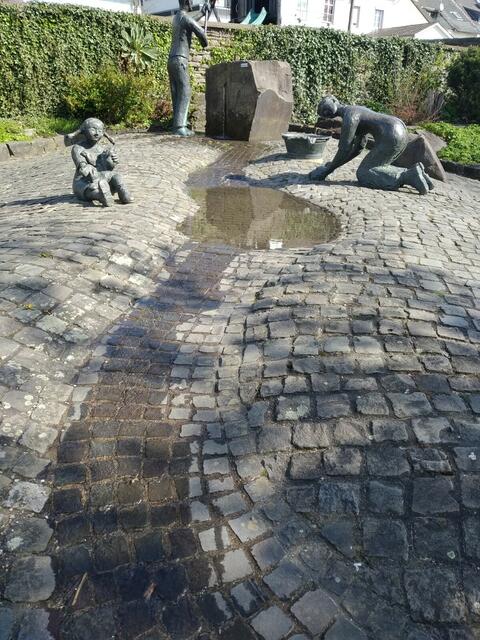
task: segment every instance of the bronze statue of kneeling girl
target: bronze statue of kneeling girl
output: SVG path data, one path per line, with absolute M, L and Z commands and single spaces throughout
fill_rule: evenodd
M 73 192 L 80 199 L 86 201 L 98 201 L 105 207 L 111 206 L 114 202 L 113 197 L 117 193 L 120 202 L 125 205 L 134 202 L 125 185 L 121 176 L 115 169 L 118 162 L 118 157 L 114 147 L 105 147 L 99 143 L 104 136 L 114 145 L 113 139 L 106 134 L 104 124 L 97 118 L 88 118 L 83 122 L 78 130 L 66 136 L 64 141 L 68 145 L 73 145 L 72 156 L 76 169 L 73 181 Z

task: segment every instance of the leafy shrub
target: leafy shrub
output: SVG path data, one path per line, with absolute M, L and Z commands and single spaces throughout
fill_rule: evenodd
M 121 57 L 124 62 L 124 67 L 126 71 L 131 70 L 135 72 L 143 72 L 151 68 L 154 62 L 158 60 L 159 56 L 159 51 L 152 34 L 148 32 L 140 24 L 133 24 L 130 28 L 122 31 L 122 36 Z
M 444 159 L 467 164 L 475 164 L 480 163 L 480 125 L 460 126 L 445 122 L 427 123 L 421 126 L 444 139 L 449 144 L 439 152 L 439 157 Z
M 43 117 L 29 117 L 18 119 L 0 119 L 0 143 L 12 141 L 22 141 L 29 140 L 35 137 L 52 137 L 57 134 L 62 134 L 69 133 L 78 128 L 80 121 L 75 119 L 41 116 Z
M 21 141 L 28 140 L 32 137 L 25 134 L 25 128 L 20 122 L 4 119 L 0 119 L 0 143 L 11 141 Z
M 401 70 L 396 76 L 388 110 L 408 124 L 414 124 L 422 121 L 437 120 L 444 105 L 445 99 L 442 89 L 445 85 L 447 64 L 444 52 L 439 52 L 435 60 L 430 61 L 418 68 L 412 67 L 407 67 Z
M 454 62 L 450 68 L 448 75 L 448 84 L 452 91 L 451 106 L 458 117 L 468 122 L 475 122 L 480 123 L 480 47 L 474 46 L 461 54 Z
M 69 78 L 64 98 L 64 102 L 68 113 L 77 118 L 98 117 L 107 124 L 114 124 L 121 123 L 127 126 L 144 126 L 149 124 L 155 110 L 157 99 L 156 85 L 155 78 L 146 74 L 141 75 L 130 72 L 124 73 L 113 67 L 105 67 L 93 74 L 83 74 Z

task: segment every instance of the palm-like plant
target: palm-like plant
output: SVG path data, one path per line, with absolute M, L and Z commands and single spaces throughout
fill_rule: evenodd
M 142 72 L 148 69 L 159 57 L 159 51 L 156 45 L 152 34 L 147 32 L 144 28 L 137 24 L 133 24 L 128 31 L 123 29 L 121 33 L 122 38 L 121 51 L 121 56 L 127 69 L 130 68 L 137 72 Z

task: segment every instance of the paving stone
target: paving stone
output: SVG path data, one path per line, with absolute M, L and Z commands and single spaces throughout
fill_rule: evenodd
M 263 579 L 270 589 L 274 592 L 276 596 L 282 599 L 287 599 L 303 585 L 305 578 L 303 574 L 296 565 L 288 561 L 284 561 L 275 569 L 271 573 L 266 575 Z
M 162 620 L 165 627 L 172 638 L 179 639 L 193 634 L 200 627 L 200 621 L 197 617 L 193 608 L 188 598 L 183 597 L 174 605 L 168 605 L 163 612 Z
M 285 420 L 291 421 L 311 417 L 310 397 L 306 395 L 297 395 L 299 396 L 287 397 L 280 397 L 278 401 L 277 414 L 278 421 Z
M 236 581 L 245 577 L 252 573 L 252 569 L 248 560 L 247 556 L 243 550 L 234 550 L 226 553 L 219 562 L 219 571 L 222 582 L 227 583 Z
M 52 567 L 50 557 L 44 556 L 30 556 L 17 560 L 14 564 L 8 577 L 5 589 L 5 597 L 10 600 L 16 602 L 36 602 L 47 600 L 53 593 L 55 586 L 55 578 Z
M 401 449 L 388 445 L 367 450 L 367 466 L 368 470 L 371 475 L 391 477 L 399 477 L 410 473 L 410 468 L 405 451 Z
M 357 398 L 356 403 L 358 412 L 365 415 L 389 415 L 389 409 L 387 404 L 383 395 L 378 393 L 367 393 Z
M 265 640 L 281 640 L 292 630 L 293 622 L 278 606 L 273 606 L 258 614 L 252 619 L 251 624 L 255 631 Z
M 330 394 L 332 395 L 318 396 L 317 399 L 317 413 L 320 418 L 335 418 L 343 416 L 347 416 L 351 414 L 351 408 L 349 398 L 346 394 Z
M 325 538 L 345 556 L 351 558 L 355 557 L 355 548 L 356 544 L 355 539 L 356 538 L 354 525 L 351 521 L 341 520 L 334 520 L 336 521 L 331 521 L 321 527 L 321 535 Z
M 264 570 L 276 564 L 284 557 L 285 551 L 278 541 L 274 538 L 269 538 L 256 544 L 252 548 L 252 554 L 260 568 L 260 569 Z
M 479 477 L 474 475 L 462 475 L 460 479 L 461 481 L 461 490 L 463 506 L 470 509 L 476 509 L 480 507 L 480 494 Z
M 38 513 L 42 510 L 49 496 L 50 491 L 47 487 L 27 482 L 19 482 L 13 485 L 4 504 L 8 508 L 12 507 L 16 509 L 25 509 L 33 512 Z
M 421 444 L 442 443 L 448 443 L 458 441 L 456 434 L 449 420 L 445 418 L 425 418 L 421 419 L 416 419 L 412 421 L 413 429 L 418 440 Z
M 39 609 L 31 609 L 26 612 L 22 619 L 18 635 L 18 640 L 29 640 L 34 637 L 37 640 L 54 640 L 48 629 L 49 617 L 48 613 L 46 611 Z
M 324 636 L 325 640 L 367 640 L 367 635 L 362 629 L 344 617 L 339 617 Z
M 448 478 L 441 477 L 437 478 L 418 478 L 413 481 L 413 489 L 412 510 L 418 514 L 454 513 L 459 511 L 459 504 L 453 495 L 454 489 L 453 481 Z
M 420 568 L 407 569 L 405 573 L 405 584 L 407 596 L 414 620 L 429 622 L 448 622 L 455 623 L 462 622 L 466 615 L 466 606 L 464 597 L 458 586 L 458 577 L 454 570 L 425 566 Z
M 262 607 L 265 600 L 265 596 L 254 582 L 249 580 L 239 584 L 232 588 L 230 593 L 235 606 L 241 614 L 247 617 L 258 611 Z
M 259 436 L 259 452 L 276 451 L 289 450 L 292 448 L 291 441 L 291 432 L 289 426 L 269 426 L 263 428 Z
M 387 441 L 400 442 L 408 440 L 408 432 L 405 423 L 400 421 L 379 419 L 372 421 L 372 427 L 373 439 L 378 442 L 385 442 Z
M 389 484 L 377 481 L 371 481 L 368 486 L 368 497 L 369 509 L 375 513 L 382 513 L 396 515 L 402 515 L 404 512 L 404 501 L 403 490 L 401 486 Z
M 251 512 L 238 517 L 238 518 L 231 520 L 227 522 L 242 543 L 249 542 L 265 534 L 270 529 L 268 521 L 260 515 Z
M 232 613 L 224 597 L 218 592 L 215 593 L 202 595 L 199 601 L 199 605 L 202 612 L 206 619 L 212 624 L 219 625 L 232 618 Z
M 408 547 L 407 532 L 403 523 L 399 521 L 391 521 L 367 519 L 364 523 L 364 544 L 365 552 L 368 556 L 389 558 L 390 559 L 401 559 L 406 560 L 408 557 Z
M 45 550 L 52 535 L 53 531 L 45 519 L 33 518 L 23 519 L 13 522 L 6 532 L 5 537 L 6 547 L 10 552 L 39 553 Z
M 15 618 L 14 610 L 8 606 L 2 605 L 0 608 L 0 640 L 10 640 L 12 636 Z
M 415 550 L 419 557 L 424 558 L 433 558 L 440 561 L 457 561 L 460 556 L 460 533 L 458 524 L 446 518 L 414 518 L 414 542 Z
M 408 453 L 414 472 L 423 473 L 429 473 L 450 474 L 452 470 L 451 464 L 445 452 L 438 449 L 424 449 L 417 448 L 413 449 L 410 449 Z
M 480 471 L 480 447 L 456 447 L 454 450 L 455 460 L 457 465 L 460 470 L 468 472 L 476 472 Z
M 321 393 L 328 393 L 336 391 L 340 391 L 340 376 L 331 373 L 327 374 L 316 374 L 314 373 L 311 377 L 312 387 L 313 391 Z
M 360 486 L 351 483 L 341 482 L 321 482 L 319 489 L 319 511 L 321 514 L 326 513 L 346 513 L 359 514 L 360 504 Z
M 198 533 L 201 546 L 204 551 L 214 551 L 228 548 L 231 544 L 227 528 L 222 526 L 217 528 L 208 529 Z
M 94 221 L 72 223 L 72 201 L 29 203 L 28 237 L 43 241 L 26 258 L 17 239 L 24 240 L 26 227 L 18 224 L 18 200 L 39 189 L 46 171 L 56 177 L 51 188 L 63 190 L 65 157 L 53 154 L 0 168 L 4 180 L 4 271 L 0 270 L 0 310 L 5 316 L 0 351 L 6 359 L 0 375 L 0 394 L 5 411 L 0 433 L 30 449 L 14 470 L 28 480 L 46 472 L 47 450 L 55 441 L 75 383 L 69 419 L 76 420 L 59 445 L 51 505 L 60 512 L 83 507 L 56 523 L 55 560 L 61 582 L 56 604 L 67 613 L 65 625 L 52 618 L 52 633 L 77 640 L 106 640 L 118 635 L 156 640 L 162 637 L 210 639 L 211 633 L 227 640 L 251 640 L 259 635 L 241 619 L 276 606 L 276 595 L 243 593 L 244 603 L 255 602 L 251 612 L 237 607 L 230 583 L 220 591 L 208 557 L 230 552 L 246 554 L 229 558 L 227 577 L 275 575 L 277 565 L 301 558 L 315 582 L 344 602 L 317 636 L 403 640 L 473 640 L 479 618 L 477 449 L 480 444 L 479 401 L 480 285 L 476 255 L 478 192 L 474 182 L 453 176 L 447 190 L 440 184 L 429 197 L 436 213 L 426 221 L 424 202 L 403 192 L 377 192 L 360 188 L 352 201 L 343 182 L 355 174 L 353 164 L 339 169 L 339 184 L 288 186 L 302 198 L 331 201 L 350 227 L 350 237 L 312 250 L 238 253 L 225 247 L 187 243 L 172 255 L 181 239 L 174 227 L 192 211 L 183 187 L 188 173 L 220 156 L 219 148 L 196 141 L 152 143 L 152 136 L 121 137 L 137 170 L 142 157 L 151 157 L 156 172 L 137 176 L 145 194 L 141 206 L 115 207 L 114 224 L 99 209 Z M 247 543 L 251 551 L 237 548 L 222 510 L 231 518 L 250 510 L 251 501 L 260 501 L 275 537 Z M 294 160 L 277 159 L 245 166 L 247 177 L 279 187 L 278 176 L 304 172 Z M 0 518 L 3 536 L 29 515 L 8 505 L 11 469 L 19 457 L 16 446 L 13 458 L 0 460 L 7 472 L 0 484 L 5 509 Z M 300 451 L 326 458 L 322 476 L 292 481 L 288 461 Z M 157 502 L 149 492 L 168 472 L 173 479 Z M 71 599 L 85 570 L 89 574 L 72 613 Z M 145 603 L 144 594 L 150 585 L 143 563 L 147 564 L 156 587 Z M 404 571 L 417 571 L 421 581 L 402 584 Z M 84 511 L 81 492 L 70 484 L 88 488 L 89 501 Z M 293 629 L 293 615 L 284 637 L 310 635 Z M 97 344 L 97 335 L 104 335 L 88 365 L 89 344 Z M 39 617 L 34 640 L 40 640 L 42 608 L 33 610 Z M 292 595 L 277 609 L 288 618 Z M 372 549 L 363 563 L 362 534 Z M 43 217 L 53 215 L 57 226 L 44 227 Z M 166 154 L 177 171 L 164 170 Z M 247 494 L 233 492 L 240 478 Z M 210 498 L 226 500 L 209 511 Z M 238 511 L 228 514 L 230 502 L 238 499 Z M 222 156 L 221 167 L 222 177 L 230 161 Z M 411 544 L 406 562 L 405 529 Z M 281 433 L 274 421 L 285 415 Z M 140 490 L 126 486 L 136 477 Z M 178 424 L 163 423 L 168 413 Z M 22 626 L 23 606 L 14 631 Z M 131 562 L 137 563 L 137 573 L 129 574 Z M 32 300 L 38 309 L 22 308 Z M 35 325 L 47 321 L 45 331 Z
M 319 447 L 328 447 L 331 443 L 331 437 L 329 427 L 323 423 L 307 422 L 295 425 L 293 429 L 293 437 L 292 441 L 294 445 L 303 449 L 315 449 Z
M 390 393 L 389 398 L 392 403 L 395 415 L 400 418 L 405 418 L 428 415 L 432 413 L 432 408 L 425 394 L 421 393 L 402 394 L 396 393 Z
M 321 452 L 297 454 L 291 457 L 290 468 L 290 477 L 294 480 L 312 480 L 320 477 L 325 473 L 322 460 L 323 457 Z
M 325 452 L 324 457 L 325 472 L 329 475 L 357 475 L 361 473 L 362 465 L 362 455 L 360 450 L 352 448 L 331 448 Z
M 340 612 L 337 603 L 322 589 L 317 590 L 308 592 L 303 596 L 291 607 L 291 611 L 300 622 L 314 635 L 323 634 L 330 625 L 335 616 Z
M 369 444 L 369 436 L 368 427 L 363 420 L 359 420 L 354 418 L 341 418 L 338 419 L 334 428 L 334 439 L 337 444 L 342 445 L 356 445 L 363 446 Z

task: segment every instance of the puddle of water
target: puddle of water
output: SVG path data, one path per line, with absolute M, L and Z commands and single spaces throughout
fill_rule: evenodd
M 329 242 L 340 234 L 340 224 L 336 217 L 322 208 L 307 204 L 303 201 L 280 191 L 266 188 L 221 186 L 206 188 L 191 188 L 190 194 L 199 205 L 199 209 L 195 216 L 186 220 L 178 227 L 181 232 L 194 240 L 210 244 L 218 243 L 230 245 L 236 248 L 254 249 L 308 248 L 318 244 Z

